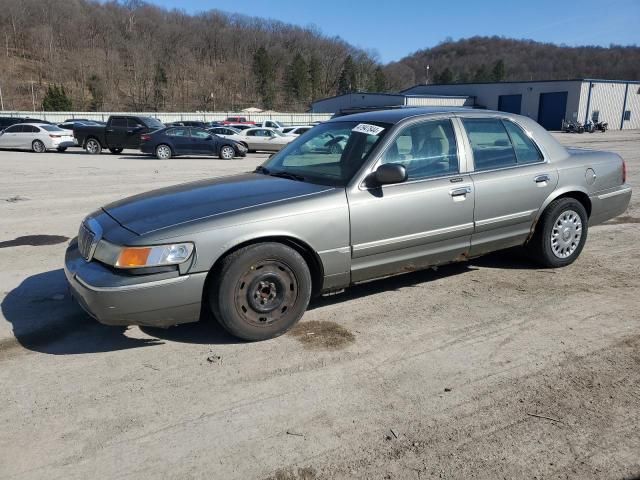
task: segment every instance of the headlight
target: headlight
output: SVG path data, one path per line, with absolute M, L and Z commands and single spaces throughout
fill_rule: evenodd
M 132 268 L 149 267 L 180 264 L 188 260 L 192 253 L 194 248 L 193 243 L 182 243 L 178 244 L 144 247 L 123 247 L 120 251 L 115 266 L 119 268 Z

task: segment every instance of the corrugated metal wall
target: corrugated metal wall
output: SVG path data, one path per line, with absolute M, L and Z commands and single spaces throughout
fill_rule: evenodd
M 405 96 L 405 106 L 410 106 L 473 106 L 473 100 L 468 97 L 429 97 L 409 96 Z
M 332 115 L 319 113 L 253 113 L 231 112 L 216 112 L 202 113 L 186 112 L 182 113 L 178 112 L 58 112 L 8 111 L 1 111 L 0 116 L 32 117 L 56 123 L 60 123 L 69 118 L 84 118 L 94 120 L 106 121 L 110 115 L 134 115 L 155 117 L 164 122 L 169 122 L 187 120 L 210 121 L 218 121 L 223 120 L 229 116 L 243 116 L 252 121 L 259 122 L 266 120 L 275 120 L 287 124 L 305 124 L 311 122 L 328 120 Z
M 628 88 L 626 100 L 626 110 L 630 111 L 630 120 L 623 122 L 623 129 L 640 129 L 640 84 L 628 84 Z M 613 128 L 619 128 L 618 124 Z
M 404 95 L 397 95 L 370 93 L 352 93 L 328 98 L 316 101 L 312 105 L 312 111 L 322 113 L 336 113 L 343 109 L 356 108 L 395 106 L 403 105 L 404 99 Z
M 578 116 L 578 109 L 580 98 L 581 81 L 547 81 L 543 82 L 509 82 L 473 84 L 427 85 L 418 85 L 402 92 L 408 94 L 462 95 L 475 97 L 475 104 L 493 110 L 498 110 L 499 99 L 500 95 L 522 95 L 521 114 L 538 121 L 540 93 L 567 92 L 567 102 L 565 118 L 570 119 Z
M 610 129 L 619 129 L 622 116 L 626 84 L 621 83 L 589 82 L 591 91 L 590 99 L 587 93 L 588 110 L 585 110 L 585 116 L 579 119 L 582 123 L 588 120 L 592 120 L 594 112 L 599 112 L 598 120 L 608 122 Z

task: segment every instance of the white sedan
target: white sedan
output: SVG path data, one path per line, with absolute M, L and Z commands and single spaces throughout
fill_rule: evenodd
M 75 145 L 75 141 L 72 132 L 60 128 L 55 125 L 34 123 L 24 123 L 11 126 L 0 132 L 0 148 L 23 149 L 31 150 L 37 153 L 42 153 L 50 149 L 55 149 L 61 152 L 65 151 L 67 148 Z
M 314 127 L 309 125 L 305 125 L 303 126 L 297 126 L 287 127 L 282 130 L 283 133 L 290 136 L 294 136 L 296 137 L 301 135 L 305 133 Z
M 226 139 L 230 139 L 238 142 L 246 144 L 243 140 L 240 130 L 232 127 L 226 126 L 218 126 L 220 127 L 215 127 L 207 129 L 207 131 L 213 134 Z
M 292 136 L 288 136 L 277 130 L 268 128 L 250 128 L 242 131 L 240 134 L 241 139 L 240 142 L 246 144 L 249 151 L 273 151 L 275 152 L 280 150 L 297 137 Z

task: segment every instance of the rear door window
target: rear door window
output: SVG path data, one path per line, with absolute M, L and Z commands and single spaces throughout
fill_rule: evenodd
M 517 159 L 507 131 L 502 121 L 499 119 L 488 118 L 484 119 L 467 118 L 462 120 L 472 148 L 473 154 L 475 171 L 489 170 L 513 166 L 517 164 Z
M 127 119 L 125 118 L 113 118 L 111 122 L 111 126 L 115 128 L 127 128 Z
M 503 123 L 508 133 L 515 151 L 518 165 L 519 164 L 535 163 L 543 160 L 542 154 L 532 140 L 521 128 L 510 121 L 505 120 Z
M 171 136 L 180 137 L 184 137 L 189 136 L 189 129 L 187 128 L 182 127 L 180 128 L 174 128 L 167 130 L 166 135 Z

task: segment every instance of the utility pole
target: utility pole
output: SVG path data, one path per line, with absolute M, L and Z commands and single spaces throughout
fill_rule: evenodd
M 0 88 L 0 110 L 3 111 L 4 111 L 4 106 L 2 92 L 1 85 Z
M 429 74 L 430 66 L 428 63 L 426 66 L 426 78 L 425 85 L 428 85 L 429 83 Z

